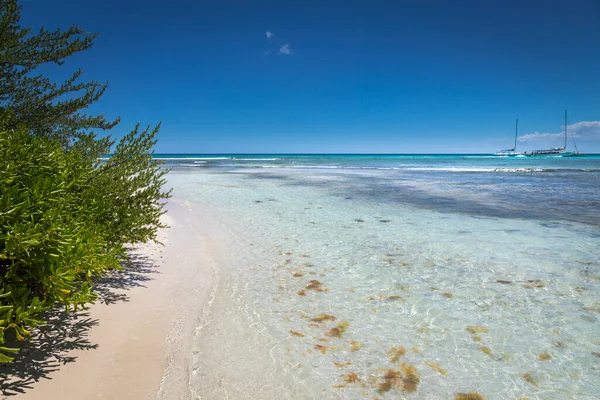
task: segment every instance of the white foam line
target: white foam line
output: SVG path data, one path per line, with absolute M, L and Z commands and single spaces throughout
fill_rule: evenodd
M 270 161 L 281 160 L 281 158 L 236 158 L 234 157 L 230 159 L 232 159 L 238 161 Z
M 159 160 L 167 160 L 165 161 L 172 160 L 222 160 L 226 160 L 231 159 L 233 158 L 227 157 L 215 157 L 211 158 L 203 157 L 155 157 L 152 159 Z

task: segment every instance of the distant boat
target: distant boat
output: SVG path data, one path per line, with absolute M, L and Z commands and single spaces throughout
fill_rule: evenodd
M 572 136 L 573 143 L 575 150 L 575 152 L 566 152 L 561 156 L 565 157 L 584 156 L 588 155 L 578 151 L 577 145 L 575 141 L 575 137 L 573 133 L 571 136 Z M 566 134 L 566 121 L 565 123 L 565 136 Z M 565 110 L 565 114 L 566 116 L 566 112 Z
M 514 145 L 512 149 L 509 149 L 501 150 L 495 153 L 496 156 L 519 156 L 523 154 L 521 153 L 516 151 L 517 138 L 518 130 L 518 119 L 517 117 L 516 122 Z
M 529 156 L 557 156 L 564 157 L 583 156 L 584 154 L 578 151 L 573 137 L 574 145 L 575 143 L 576 152 L 566 151 L 567 143 L 567 110 L 565 110 L 565 114 L 564 143 L 563 147 L 559 148 L 555 148 L 540 150 L 534 150 L 528 153 L 526 152 L 522 155 Z

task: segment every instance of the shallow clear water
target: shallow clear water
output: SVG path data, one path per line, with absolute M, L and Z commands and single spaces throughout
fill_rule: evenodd
M 259 335 L 269 346 L 269 354 L 284 378 L 313 398 L 401 398 L 448 399 L 457 393 L 478 392 L 490 399 L 527 398 L 537 399 L 596 398 L 600 396 L 600 331 L 598 321 L 600 310 L 600 200 L 599 196 L 600 158 L 549 160 L 447 157 L 430 158 L 348 157 L 293 158 L 245 157 L 195 160 L 203 167 L 191 167 L 188 160 L 171 162 L 169 181 L 175 188 L 175 196 L 210 211 L 236 239 L 222 261 L 229 266 L 227 296 L 249 337 Z

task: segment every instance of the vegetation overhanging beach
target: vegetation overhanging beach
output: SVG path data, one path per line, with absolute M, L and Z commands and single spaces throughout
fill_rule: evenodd
M 78 70 L 65 82 L 54 82 L 37 71 L 50 64 L 61 65 L 72 55 L 90 48 L 96 36 L 74 26 L 64 31 L 41 30 L 35 33 L 19 24 L 21 8 L 15 0 L 1 0 L 0 6 L 0 181 L 2 186 L 0 196 L 0 358 L 4 365 L 2 388 L 7 395 L 21 393 L 58 366 L 74 359 L 66 350 L 89 349 L 100 346 L 86 339 L 87 330 L 97 322 L 93 317 L 86 317 L 86 307 L 92 303 L 111 303 L 128 298 L 121 290 L 141 284 L 138 279 L 146 280 L 153 267 L 130 250 L 129 246 L 150 241 L 158 243 L 160 230 L 166 228 L 164 204 L 170 195 L 163 187 L 165 171 L 151 155 L 157 129 L 136 127 L 117 143 L 99 132 L 111 130 L 120 120 L 108 121 L 102 115 L 94 116 L 82 112 L 101 97 L 108 85 L 97 82 L 79 82 L 83 72 Z M 112 152 L 111 160 L 100 161 L 101 156 Z M 124 326 L 115 325 L 111 334 L 117 334 Z M 160 293 L 151 296 L 161 298 Z

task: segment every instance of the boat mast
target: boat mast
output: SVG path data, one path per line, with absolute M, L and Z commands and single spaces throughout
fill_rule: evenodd
M 513 151 L 516 150 L 517 139 L 518 125 L 518 117 L 516 120 L 515 136 L 515 140 L 514 144 Z
M 564 139 L 564 143 L 563 150 L 566 150 L 567 142 L 567 110 L 565 110 L 565 122 Z

